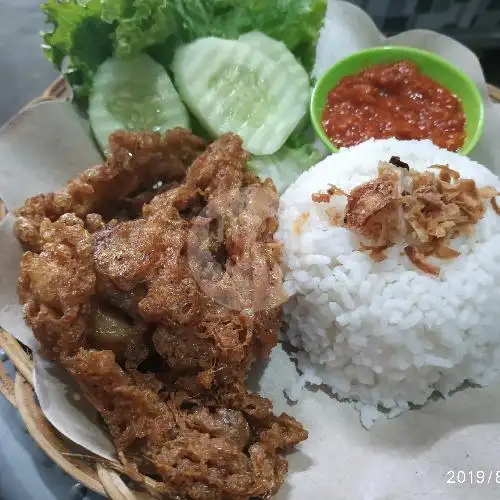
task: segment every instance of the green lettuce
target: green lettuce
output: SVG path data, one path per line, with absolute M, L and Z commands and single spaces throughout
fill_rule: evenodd
M 126 58 L 135 56 L 152 46 L 164 43 L 167 39 L 177 31 L 176 18 L 170 2 L 159 0 L 101 0 L 102 10 L 101 16 L 103 20 L 114 25 L 115 29 L 113 35 L 113 51 L 119 57 Z
M 179 23 L 181 36 L 184 42 L 189 42 L 201 37 L 210 36 L 234 39 L 249 31 L 260 31 L 272 37 L 285 43 L 308 71 L 312 70 L 315 57 L 315 49 L 320 30 L 322 26 L 326 10 L 326 0 L 171 0 L 181 22 Z
M 45 55 L 59 71 L 63 71 L 74 90 L 76 98 L 84 99 L 88 96 L 94 74 L 100 64 L 111 55 L 127 58 L 146 51 L 168 69 L 176 47 L 204 36 L 214 36 L 233 39 L 248 31 L 260 31 L 285 43 L 308 71 L 312 70 L 316 45 L 326 8 L 326 0 L 49 0 L 41 6 L 48 23 L 53 24 L 53 29 L 43 35 L 43 47 Z
M 257 0 L 251 0 L 247 2 L 240 2 L 240 6 L 227 14 L 225 20 L 225 26 L 237 26 L 239 35 L 249 31 L 260 31 L 272 37 L 285 43 L 289 49 L 300 61 L 309 73 L 312 70 L 315 58 L 315 53 L 319 32 L 322 26 L 326 10 L 326 0 L 283 0 L 279 1 Z
M 74 0 L 49 0 L 40 7 L 46 15 L 47 22 L 53 25 L 53 30 L 42 34 L 43 41 L 42 48 L 45 55 L 61 73 L 63 73 L 73 89 L 77 99 L 88 95 L 91 87 L 93 76 L 99 65 L 113 53 L 112 41 L 111 37 L 114 30 L 113 26 L 103 21 L 101 16 L 102 12 L 101 0 L 78 1 Z

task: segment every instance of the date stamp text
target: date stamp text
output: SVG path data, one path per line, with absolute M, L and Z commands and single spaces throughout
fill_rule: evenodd
M 446 484 L 455 485 L 467 484 L 471 485 L 494 484 L 500 485 L 500 470 L 488 469 L 490 470 L 449 470 L 446 475 Z

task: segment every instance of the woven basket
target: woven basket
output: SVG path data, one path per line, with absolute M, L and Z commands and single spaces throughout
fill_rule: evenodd
M 7 373 L 5 366 L 0 357 L 0 391 L 3 395 L 13 406 L 17 408 L 30 434 L 36 442 L 56 464 L 77 481 L 88 488 L 113 500 L 154 500 L 151 495 L 142 491 L 137 491 L 127 486 L 122 478 L 124 471 L 120 464 L 104 462 L 100 457 L 94 456 L 86 451 L 80 455 L 75 452 L 76 446 L 58 433 L 48 422 L 36 402 L 33 387 L 32 371 L 33 367 L 30 352 L 22 346 L 9 334 L 0 328 L 0 346 L 17 370 L 14 381 Z M 65 100 L 70 98 L 70 92 L 63 79 L 59 78 L 46 90 L 42 96 L 28 105 L 44 101 L 61 99 Z M 489 92 L 492 99 L 500 103 L 500 89 L 489 85 Z M 5 214 L 5 208 L 0 199 L 0 220 Z

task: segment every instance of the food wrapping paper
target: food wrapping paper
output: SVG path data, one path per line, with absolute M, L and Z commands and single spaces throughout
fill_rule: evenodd
M 284 396 L 283 387 L 292 385 L 299 377 L 294 364 L 282 347 L 278 345 L 268 362 L 250 375 L 250 388 L 273 400 L 276 413 L 285 411 L 300 420 L 309 431 L 309 439 L 289 456 L 289 475 L 275 498 L 283 500 L 324 499 L 347 500 L 405 500 L 416 499 L 439 500 L 497 500 L 500 496 L 500 379 L 489 387 L 469 389 L 457 393 L 447 400 L 432 401 L 420 409 L 407 412 L 395 419 L 378 421 L 370 431 L 364 429 L 352 404 L 338 401 L 323 391 L 305 389 L 299 402 L 294 405 Z M 86 168 L 102 161 L 88 133 L 88 128 L 69 102 L 50 102 L 37 105 L 22 112 L 0 131 L 0 196 L 11 211 L 22 204 L 26 197 L 60 188 L 70 179 Z M 12 234 L 13 217 L 9 216 L 0 222 L 0 325 L 34 351 L 35 390 L 41 407 L 48 419 L 62 434 L 100 457 L 111 460 L 115 457 L 111 441 L 99 422 L 95 412 L 60 368 L 39 356 L 32 332 L 25 326 L 17 299 L 16 284 L 22 250 Z M 319 44 L 315 75 L 319 75 L 338 60 L 359 49 L 382 44 L 397 44 L 418 47 L 438 53 L 468 73 L 477 84 L 484 98 L 486 110 L 485 134 L 471 156 L 500 174 L 500 147 L 497 138 L 500 127 L 500 107 L 489 100 L 486 83 L 478 60 L 474 54 L 457 42 L 436 33 L 420 30 L 406 32 L 390 39 L 384 37 L 365 13 L 351 4 L 331 0 L 329 4 L 326 22 Z

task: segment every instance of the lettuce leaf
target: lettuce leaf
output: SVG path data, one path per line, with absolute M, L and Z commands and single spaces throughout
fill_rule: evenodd
M 146 51 L 168 69 L 176 47 L 204 36 L 214 36 L 233 39 L 246 32 L 257 30 L 285 43 L 308 71 L 312 70 L 315 54 L 315 48 L 326 10 L 326 0 L 48 0 L 41 7 L 53 29 L 43 35 L 43 49 L 46 56 L 60 72 L 65 70 L 65 74 L 79 99 L 88 96 L 93 76 L 98 66 L 108 57 L 114 54 L 126 58 Z
M 316 46 L 320 30 L 323 24 L 326 8 L 326 0 L 282 0 L 278 1 L 258 0 L 251 0 L 247 2 L 241 2 L 241 6 L 227 15 L 225 21 L 225 26 L 238 26 L 239 34 L 249 31 L 260 31 L 276 39 L 284 42 L 290 50 L 301 62 L 308 72 L 312 70 L 314 63 Z
M 170 2 L 162 0 L 101 0 L 102 10 L 102 19 L 109 23 L 116 23 L 116 28 L 113 34 L 114 52 L 118 57 L 126 58 L 136 56 L 151 46 L 161 44 L 177 31 L 177 22 Z
M 94 73 L 102 62 L 112 55 L 113 50 L 111 37 L 114 30 L 113 26 L 104 22 L 101 16 L 101 0 L 49 0 L 40 7 L 46 15 L 46 21 L 54 26 L 51 32 L 42 33 L 43 44 L 42 49 L 47 58 L 64 75 L 73 88 L 75 95 L 77 99 L 87 96 L 90 90 Z
M 186 43 L 202 37 L 211 36 L 234 39 L 249 31 L 260 31 L 276 39 L 284 42 L 310 73 L 314 64 L 316 46 L 320 30 L 323 23 L 326 10 L 326 0 L 171 0 L 174 9 L 178 15 L 181 39 Z

